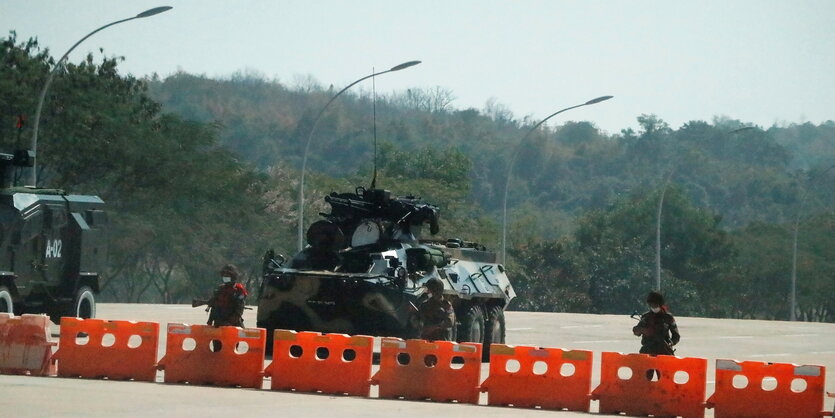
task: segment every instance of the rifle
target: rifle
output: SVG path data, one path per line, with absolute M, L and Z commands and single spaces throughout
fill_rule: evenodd
M 206 310 L 208 311 L 211 307 L 209 304 L 209 300 L 207 299 L 203 299 L 193 298 L 192 303 L 192 307 L 199 307 L 204 305 L 208 305 L 207 306 Z M 244 310 L 252 310 L 253 308 L 244 306 Z
M 194 298 L 192 301 L 192 307 L 197 307 L 210 304 L 208 299 L 202 299 Z

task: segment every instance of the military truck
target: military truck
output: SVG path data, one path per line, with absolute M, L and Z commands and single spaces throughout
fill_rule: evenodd
M 454 306 L 457 324 L 453 332 L 458 341 L 484 343 L 487 358 L 490 343 L 505 343 L 505 323 L 504 308 L 516 296 L 502 264 L 496 263 L 496 255 L 479 244 L 458 239 L 419 239 L 427 223 L 432 236 L 438 233 L 439 208 L 413 196 L 393 197 L 388 190 L 359 188 L 353 193 L 333 193 L 325 198 L 332 211 L 310 226 L 306 235 L 308 245 L 285 266 L 287 260 L 270 250 L 264 257 L 263 275 L 258 296 L 257 327 L 266 328 L 270 340 L 274 329 L 285 329 L 414 338 L 419 336 L 418 310 L 428 291 L 422 286 L 433 277 L 444 282 L 445 294 Z
M 99 277 L 106 259 L 106 234 L 108 223 L 103 201 L 97 196 L 67 194 L 64 190 L 29 187 L 16 187 L 13 182 L 17 170 L 32 166 L 33 157 L 31 151 L 18 151 L 13 154 L 0 153 L 0 312 L 19 314 L 28 313 L 47 313 L 56 324 L 62 316 L 90 318 L 95 316 L 96 308 L 95 296 L 99 290 Z

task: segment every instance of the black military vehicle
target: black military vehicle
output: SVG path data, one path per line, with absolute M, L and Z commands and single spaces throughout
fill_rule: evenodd
M 438 232 L 438 208 L 411 196 L 393 198 L 388 190 L 359 188 L 354 193 L 332 194 L 324 198 L 331 205 L 331 212 L 310 226 L 307 232 L 307 247 L 292 259 L 286 268 L 284 258 L 270 250 L 264 257 L 264 268 L 258 301 L 257 326 L 268 330 L 268 338 L 272 338 L 273 328 L 413 338 L 420 334 L 417 310 L 427 290 L 422 286 L 432 277 L 443 281 L 446 294 L 453 304 L 457 316 L 456 339 L 460 341 L 491 343 L 503 343 L 505 339 L 504 309 L 515 294 L 502 265 L 496 263 L 496 255 L 479 245 L 457 239 L 439 240 L 419 240 L 423 227 L 428 224 L 432 236 Z
M 0 312 L 15 313 L 48 313 L 56 324 L 61 316 L 89 318 L 95 316 L 95 295 L 99 289 L 99 274 L 104 267 L 106 256 L 106 233 L 108 220 L 103 208 L 104 202 L 96 196 L 66 194 L 63 190 L 13 186 L 16 168 L 32 166 L 32 157 L 29 151 L 19 151 L 14 154 L 0 154 Z

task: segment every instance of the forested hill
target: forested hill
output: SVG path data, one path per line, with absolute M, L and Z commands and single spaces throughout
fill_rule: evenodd
M 740 129 L 750 124 L 721 116 L 710 122 L 692 121 L 675 130 L 653 115 L 636 115 L 640 128 L 611 134 L 602 132 L 589 122 L 572 122 L 570 113 L 553 120 L 554 128 L 542 128 L 529 137 L 520 149 L 512 178 L 508 203 L 517 216 L 545 222 L 535 230 L 545 236 L 565 230 L 563 220 L 584 210 L 607 207 L 618 198 L 636 191 L 650 192 L 663 184 L 667 176 L 697 205 L 721 214 L 724 228 L 740 227 L 754 221 L 777 223 L 793 218 L 801 191 L 796 182 L 835 163 L 835 122 Z M 150 81 L 150 94 L 168 110 L 188 119 L 221 124 L 220 141 L 231 150 L 263 170 L 280 162 L 292 168 L 300 167 L 303 148 L 316 114 L 340 87 L 324 88 L 309 78 L 293 87 L 252 74 L 241 73 L 221 80 L 181 73 Z M 454 92 L 440 87 L 426 90 L 416 88 L 377 97 L 377 136 L 399 151 L 434 150 L 438 152 L 460 151 L 472 162 L 467 178 L 472 202 L 491 214 L 501 210 L 508 162 L 520 140 L 537 120 L 515 117 L 507 108 L 494 102 L 481 109 L 455 109 Z M 372 161 L 372 102 L 368 91 L 355 87 L 359 93 L 348 92 L 333 103 L 318 125 L 311 146 L 308 167 L 334 177 L 370 172 Z M 831 204 L 832 196 L 819 196 Z M 605 104 L 596 110 L 605 113 Z
M 520 148 L 516 146 L 538 121 L 515 116 L 505 107 L 492 101 L 482 109 L 457 109 L 452 91 L 439 87 L 384 94 L 377 99 L 378 185 L 400 195 L 413 194 L 441 207 L 441 238 L 463 238 L 501 249 L 502 209 L 509 159 L 517 155 L 510 183 L 506 269 L 518 294 L 508 309 L 583 312 L 627 313 L 643 306 L 642 297 L 659 282 L 674 312 L 680 315 L 788 319 L 791 283 L 796 283 L 796 317 L 807 320 L 835 322 L 835 123 L 756 127 L 728 118 L 691 122 L 675 129 L 653 115 L 637 115 L 638 131 L 602 132 L 589 122 L 571 122 L 570 112 L 555 118 L 552 125 L 534 131 Z M 300 159 L 316 114 L 341 86 L 322 87 L 309 80 L 290 86 L 247 73 L 216 80 L 182 73 L 149 81 L 119 74 L 119 59 L 90 57 L 60 66 L 43 104 L 37 148 L 39 186 L 101 196 L 110 218 L 108 267 L 101 274 L 101 301 L 184 303 L 216 287 L 219 267 L 231 261 L 242 267 L 251 290 L 258 285 L 263 253 L 270 248 L 289 256 L 295 253 Z M 334 102 L 321 120 L 312 141 L 304 204 L 307 226 L 329 209 L 322 198 L 333 191 L 345 192 L 370 183 L 373 163 L 373 103 L 367 89 L 356 87 Z M 39 94 L 56 60 L 33 39 L 19 41 L 13 31 L 0 44 L 0 147 L 5 153 L 28 145 Z M 604 113 L 605 103 L 594 109 Z

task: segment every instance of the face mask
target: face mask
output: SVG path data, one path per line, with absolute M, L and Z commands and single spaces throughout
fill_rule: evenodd
M 231 277 L 223 276 L 222 278 L 222 282 L 225 283 L 229 283 L 231 281 Z
M 660 307 L 651 307 L 650 309 L 653 313 L 657 313 L 660 312 Z

